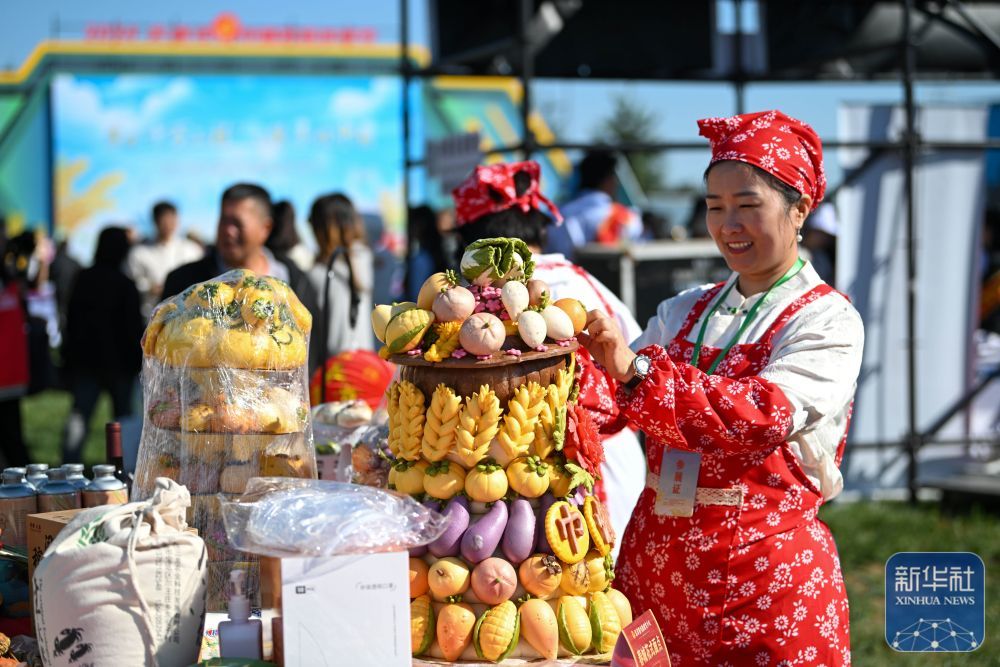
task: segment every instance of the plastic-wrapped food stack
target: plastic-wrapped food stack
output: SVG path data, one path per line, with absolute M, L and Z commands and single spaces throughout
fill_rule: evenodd
M 209 610 L 221 609 L 226 599 L 222 591 L 232 569 L 246 563 L 252 591 L 257 589 L 257 572 L 252 559 L 229 546 L 218 507 L 218 494 L 239 495 L 253 476 L 316 477 L 316 465 L 310 426 L 306 362 L 311 317 L 287 284 L 271 277 L 258 276 L 249 271 L 235 270 L 194 286 L 156 306 L 143 338 L 144 362 L 142 374 L 145 416 L 132 500 L 149 497 L 157 477 L 169 477 L 186 486 L 193 496 L 188 523 L 198 529 L 209 550 Z
M 605 507 L 593 493 L 601 447 L 594 424 L 576 403 L 576 336 L 585 326 L 586 312 L 573 298 L 549 304 L 547 285 L 530 279 L 533 265 L 527 246 L 518 239 L 489 239 L 469 245 L 462 262 L 463 279 L 454 274 L 436 274 L 425 283 L 417 302 L 376 307 L 372 317 L 375 333 L 386 345 L 382 354 L 401 367 L 399 377 L 388 389 L 390 488 L 418 497 L 450 518 L 445 532 L 425 548 L 411 550 L 411 626 L 413 655 L 456 660 L 555 659 L 560 656 L 609 655 L 623 626 L 631 622 L 631 608 L 625 597 L 613 588 L 612 549 L 615 539 Z

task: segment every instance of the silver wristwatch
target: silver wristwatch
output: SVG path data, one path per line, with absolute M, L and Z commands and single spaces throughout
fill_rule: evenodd
M 637 355 L 632 361 L 631 366 L 634 371 L 634 377 L 624 384 L 626 388 L 631 391 L 641 383 L 649 374 L 651 366 L 651 359 L 644 355 Z

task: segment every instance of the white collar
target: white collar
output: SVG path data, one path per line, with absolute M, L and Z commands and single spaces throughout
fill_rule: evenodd
M 804 265 L 798 273 L 772 292 L 772 300 L 791 293 L 799 293 L 822 282 L 815 270 L 810 262 L 806 261 Z M 730 289 L 725 299 L 720 305 L 721 307 L 738 309 L 750 307 L 765 294 L 767 290 L 745 297 L 741 294 L 735 284 L 739 277 L 739 273 L 733 272 L 727 280 L 722 290 Z

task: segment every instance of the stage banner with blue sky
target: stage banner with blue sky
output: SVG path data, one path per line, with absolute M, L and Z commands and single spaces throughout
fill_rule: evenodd
M 73 254 L 89 262 L 99 230 L 109 224 L 129 224 L 143 234 L 151 233 L 150 207 L 161 198 L 178 204 L 182 228 L 210 242 L 214 239 L 220 195 L 227 186 L 240 181 L 258 182 L 269 189 L 274 199 L 289 199 L 297 209 L 301 237 L 312 240 L 305 223 L 311 203 L 318 195 L 339 191 L 350 195 L 359 211 L 379 213 L 391 229 L 403 231 L 401 80 L 390 76 L 196 75 L 105 75 L 59 74 L 52 81 L 52 108 L 56 234 L 69 238 Z M 419 134 L 420 122 L 412 123 Z

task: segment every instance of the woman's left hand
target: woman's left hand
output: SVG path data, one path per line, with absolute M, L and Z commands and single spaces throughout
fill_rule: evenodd
M 593 310 L 588 313 L 586 329 L 577 336 L 578 340 L 590 353 L 596 362 L 605 368 L 610 376 L 620 382 L 627 382 L 634 373 L 632 362 L 636 355 L 629 347 L 617 323 L 602 310 Z

